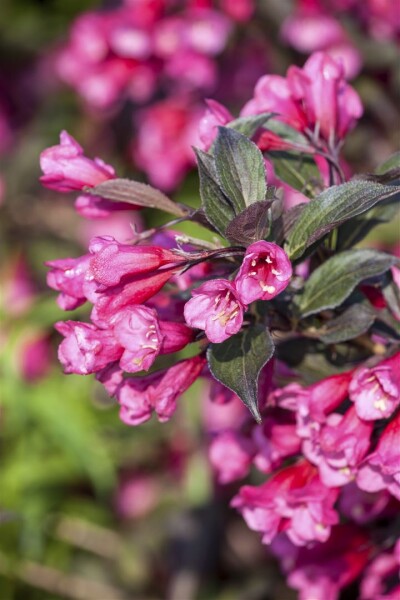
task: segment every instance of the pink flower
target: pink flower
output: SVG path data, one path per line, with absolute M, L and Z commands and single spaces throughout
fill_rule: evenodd
M 51 147 L 43 151 L 40 156 L 40 165 L 44 174 L 40 179 L 41 183 L 46 187 L 62 192 L 79 191 L 86 187 L 93 187 L 105 181 L 115 177 L 115 172 L 113 168 L 105 163 L 100 159 L 96 158 L 92 160 L 85 157 L 82 148 L 70 134 L 63 130 L 60 135 L 60 145 Z
M 362 530 L 352 525 L 347 524 L 334 526 L 330 538 L 324 543 L 318 543 L 311 546 L 298 548 L 294 547 L 284 535 L 280 535 L 273 541 L 272 548 L 273 553 L 279 557 L 283 569 L 287 576 L 287 585 L 299 591 L 299 600 L 338 600 L 341 589 L 351 583 L 363 572 L 372 550 L 369 539 Z
M 115 504 L 118 515 L 125 519 L 139 519 L 144 517 L 150 513 L 157 505 L 161 496 L 161 491 L 159 481 L 153 476 L 138 473 L 127 477 L 119 484 L 115 497 Z
M 50 369 L 52 356 L 50 340 L 47 333 L 39 331 L 30 331 L 28 330 L 23 332 L 22 339 L 17 340 L 17 357 L 18 369 L 23 380 L 29 383 L 36 381 L 45 376 Z
M 216 435 L 209 446 L 209 459 L 212 466 L 217 475 L 217 479 L 220 484 L 227 484 L 244 477 L 248 474 L 251 464 L 254 451 L 254 446 L 250 440 L 234 430 L 226 430 Z
M 295 382 L 275 391 L 269 397 L 268 402 L 273 405 L 275 404 L 283 408 L 296 412 L 297 426 L 296 432 L 301 438 L 306 439 L 312 436 L 314 432 L 319 430 L 322 424 L 326 421 L 327 415 L 339 406 L 348 397 L 348 389 L 352 374 L 351 371 L 328 377 L 307 387 L 303 387 Z
M 51 269 L 47 275 L 47 285 L 51 288 L 60 292 L 57 301 L 60 307 L 64 310 L 73 310 L 79 306 L 86 302 L 87 297 L 86 280 L 86 276 L 91 256 L 88 254 L 77 258 L 70 258 L 53 260 L 45 263 Z
M 247 102 L 241 111 L 239 116 L 249 116 L 266 112 L 273 112 L 277 114 L 281 120 L 301 131 L 306 127 L 307 123 L 305 115 L 298 102 L 292 96 L 292 92 L 288 82 L 284 77 L 276 75 L 265 75 L 258 80 L 255 87 L 254 96 L 251 100 Z
M 332 143 L 336 139 L 342 139 L 354 126 L 357 120 L 362 114 L 363 110 L 360 98 L 356 92 L 345 82 L 343 68 L 340 62 L 334 60 L 329 54 L 322 52 L 315 52 L 306 62 L 303 69 L 293 66 L 288 69 L 287 78 L 293 97 L 303 105 L 308 127 L 319 133 L 326 142 Z
M 61 343 L 59 347 L 58 354 L 59 359 L 64 368 L 64 372 L 68 374 L 73 373 L 82 375 L 86 375 L 100 370 L 106 367 L 112 362 L 120 359 L 123 351 L 122 347 L 117 343 L 112 331 L 100 329 L 92 324 L 70 321 L 61 321 L 56 323 L 55 327 L 65 338 Z
M 168 369 L 156 372 L 146 376 L 125 379 L 117 389 L 116 396 L 121 407 L 120 412 L 120 419 L 128 425 L 138 425 L 150 419 L 154 410 L 160 422 L 168 421 L 176 409 L 176 401 L 192 384 L 200 374 L 206 361 L 201 355 L 177 363 Z
M 202 118 L 199 123 L 199 135 L 201 142 L 201 147 L 204 151 L 208 151 L 217 135 L 218 131 L 218 126 L 223 126 L 233 120 L 234 118 L 228 109 L 217 101 L 210 99 L 206 99 L 207 108 Z
M 162 338 L 156 311 L 144 306 L 128 307 L 116 317 L 113 323 L 113 330 L 115 338 L 120 345 L 125 349 L 120 361 L 120 366 L 124 371 L 132 373 L 149 369 L 160 351 Z
M 326 487 L 321 483 L 316 469 L 306 461 L 301 461 L 276 473 L 265 483 L 258 487 L 250 486 L 245 486 L 241 488 L 238 495 L 233 498 L 232 505 L 240 510 L 249 528 L 263 533 L 262 543 L 270 544 L 279 531 L 284 530 L 290 539 L 295 545 L 302 546 L 314 541 L 325 542 L 329 537 L 332 525 L 338 523 L 338 516 L 333 507 L 338 495 L 338 490 Z
M 255 426 L 252 432 L 252 437 L 257 449 L 254 460 L 255 466 L 261 471 L 265 473 L 270 473 L 281 466 L 284 458 L 295 455 L 300 451 L 301 441 L 296 432 L 296 425 L 294 416 L 292 413 L 278 409 L 274 409 L 264 417 L 262 425 Z
M 252 244 L 247 248 L 243 261 L 235 280 L 235 284 L 240 301 L 244 304 L 248 304 L 256 300 L 270 300 L 283 291 L 287 286 L 292 274 L 292 269 L 291 264 L 284 250 L 275 244 L 270 242 L 259 241 Z
M 376 450 L 365 459 L 364 463 L 360 466 L 357 477 L 357 485 L 363 490 L 370 492 L 375 492 L 386 489 L 396 498 L 400 501 L 400 462 L 399 458 L 400 438 L 400 414 L 398 414 L 386 427 L 381 435 Z
M 164 322 L 159 321 L 155 310 L 145 306 L 140 305 L 127 307 L 113 319 L 113 329 L 114 335 L 119 344 L 125 349 L 120 361 L 120 366 L 124 371 L 132 373 L 149 369 L 159 353 L 164 354 L 178 351 L 185 347 L 193 338 L 193 331 L 182 323 Z
M 303 442 L 303 452 L 307 459 L 318 467 L 322 483 L 329 487 L 343 486 L 353 480 L 356 474 L 358 466 L 367 453 L 370 446 L 370 437 L 374 426 L 358 418 L 355 410 L 352 406 L 344 415 L 333 413 L 328 416 L 325 425 L 319 430 L 311 430 L 311 437 Z
M 226 280 L 220 279 L 216 279 L 204 283 L 192 292 L 192 299 L 187 302 L 184 308 L 184 315 L 186 321 L 191 327 L 204 330 L 209 340 L 215 343 L 220 343 L 239 331 L 243 322 L 243 314 L 244 306 L 239 299 L 237 292 L 233 284 Z
M 25 259 L 22 255 L 17 255 L 4 262 L 1 269 L 0 278 L 1 286 L 0 307 L 4 314 L 12 315 L 16 317 L 22 315 L 30 309 L 35 299 L 35 286 L 28 266 Z
M 394 553 L 382 552 L 366 567 L 360 586 L 360 596 L 361 600 L 395 600 L 399 598 L 400 584 L 395 585 L 394 581 L 398 581 L 399 565 Z M 389 581 L 393 581 L 395 588 L 388 591 L 387 586 Z
M 92 257 L 87 276 L 87 280 L 97 287 L 93 299 L 95 305 L 92 314 L 92 319 L 103 326 L 112 320 L 115 314 L 130 304 L 139 304 L 154 296 L 175 273 L 179 271 L 185 260 L 169 250 L 154 246 L 133 246 L 120 244 L 113 238 L 108 236 L 94 238 L 89 246 Z
M 370 368 L 362 367 L 356 371 L 350 384 L 349 391 L 350 399 L 355 403 L 356 411 L 360 418 L 367 420 L 376 420 L 390 417 L 400 404 L 400 352 L 381 362 L 377 366 Z

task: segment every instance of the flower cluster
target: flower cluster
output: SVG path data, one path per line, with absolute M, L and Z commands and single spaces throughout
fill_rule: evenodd
M 353 581 L 369 563 L 364 584 L 366 599 L 381 584 L 374 580 L 375 541 L 366 536 L 363 526 L 375 519 L 390 518 L 400 498 L 400 353 L 398 349 L 397 258 L 382 251 L 347 246 L 345 225 L 358 232 L 363 214 L 398 190 L 382 183 L 382 174 L 346 183 L 340 164 L 339 148 L 363 111 L 358 95 L 346 82 L 342 65 L 326 53 L 312 55 L 303 68 L 290 66 L 286 78 L 268 74 L 258 82 L 252 99 L 245 106 L 237 123 L 225 107 L 212 100 L 198 130 L 203 148 L 197 150 L 202 205 L 199 212 L 179 204 L 180 220 L 194 221 L 213 231 L 213 243 L 167 231 L 169 224 L 135 234 L 130 243 L 121 243 L 109 235 L 92 238 L 87 255 L 49 261 L 48 285 L 59 292 L 59 306 L 69 311 L 87 302 L 91 304 L 90 322 L 62 321 L 55 326 L 64 337 L 58 351 L 65 373 L 92 374 L 119 403 L 121 420 L 130 426 L 146 422 L 155 412 L 160 422 L 168 421 L 176 410 L 178 398 L 201 376 L 210 387 L 210 399 L 203 418 L 209 437 L 209 458 L 218 484 L 229 484 L 249 476 L 256 470 L 268 476 L 259 486 L 246 481 L 230 502 L 279 558 L 290 585 L 300 591 L 300 598 L 336 599 L 341 588 Z M 42 152 L 43 185 L 55 190 L 85 192 L 78 198 L 78 209 L 85 205 L 93 213 L 128 209 L 126 192 L 110 167 L 98 159 L 89 160 L 72 137 L 63 132 L 60 145 Z M 297 161 L 300 155 L 315 162 L 304 203 L 292 211 L 272 186 L 265 160 L 271 160 L 285 183 L 288 156 Z M 106 181 L 113 190 L 110 201 L 87 193 Z M 171 207 L 172 201 L 150 188 L 151 206 Z M 323 180 L 315 182 L 315 168 Z

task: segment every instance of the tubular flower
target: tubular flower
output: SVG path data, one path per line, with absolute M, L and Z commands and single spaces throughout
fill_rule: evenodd
M 248 438 L 233 430 L 226 430 L 216 435 L 211 442 L 209 449 L 209 456 L 210 462 L 217 475 L 218 482 L 222 484 L 227 484 L 231 482 L 242 478 L 246 476 L 250 468 L 254 451 L 254 446 Z
M 381 435 L 378 445 L 375 451 L 367 457 L 359 469 L 357 477 L 357 484 L 363 490 L 370 492 L 375 492 L 386 489 L 396 498 L 400 501 L 400 462 L 399 458 L 400 438 L 400 414 L 398 414 L 387 426 Z
M 184 313 L 186 321 L 191 327 L 204 330 L 209 340 L 215 343 L 220 343 L 239 331 L 243 322 L 243 311 L 245 307 L 239 299 L 237 292 L 233 284 L 226 280 L 220 279 L 216 279 L 205 283 L 192 292 L 192 299 L 187 302 L 184 309 Z
M 344 485 L 354 479 L 358 466 L 367 453 L 370 445 L 370 438 L 373 428 L 372 424 L 365 422 L 358 418 L 355 410 L 352 406 L 344 415 L 333 413 L 328 416 L 325 424 L 320 431 L 313 429 L 311 437 L 303 442 L 303 451 L 308 460 L 318 467 L 322 482 L 329 487 L 335 487 Z
M 283 291 L 287 286 L 292 274 L 292 269 L 291 264 L 284 250 L 275 244 L 268 242 L 260 241 L 252 244 L 248 247 L 241 266 L 235 280 L 235 285 L 240 299 L 243 304 L 248 304 L 257 300 L 270 300 Z
M 258 487 L 250 486 L 245 486 L 240 489 L 239 493 L 232 501 L 232 506 L 237 507 L 242 514 L 249 528 L 263 533 L 262 541 L 267 544 L 271 543 L 279 531 L 284 530 L 290 539 L 295 545 L 302 546 L 312 541 L 324 542 L 329 538 L 331 526 L 338 522 L 338 516 L 333 507 L 338 495 L 338 489 L 328 488 L 320 481 L 317 470 L 306 461 L 301 461 L 296 464 L 281 470 L 274 475 L 265 483 Z
M 349 387 L 349 392 L 350 398 L 355 404 L 356 411 L 360 418 L 367 420 L 375 420 L 390 417 L 400 404 L 400 352 L 388 359 L 384 360 L 376 366 L 371 368 L 362 367 L 355 372 Z
M 40 160 L 40 165 L 44 174 L 40 179 L 41 183 L 46 187 L 61 192 L 79 191 L 86 187 L 93 187 L 105 181 L 115 177 L 115 173 L 114 169 L 99 158 L 92 160 L 87 158 L 84 154 L 83 149 L 73 137 L 69 135 L 66 131 L 62 131 L 60 135 L 60 144 L 46 149 L 41 153 Z
M 138 425 L 150 419 L 154 410 L 160 422 L 168 421 L 176 409 L 176 401 L 192 384 L 199 377 L 206 361 L 200 355 L 177 363 L 168 369 L 156 372 L 146 376 L 125 379 L 116 390 L 116 397 L 121 407 L 120 412 L 120 419 L 128 425 Z
M 86 276 L 91 256 L 88 254 L 78 258 L 69 258 L 50 261 L 44 263 L 51 269 L 47 275 L 47 285 L 51 288 L 60 292 L 57 301 L 60 307 L 64 310 L 73 310 L 86 302 L 87 298 L 86 280 Z
M 106 367 L 112 362 L 118 360 L 122 356 L 123 348 L 117 343 L 112 331 L 98 328 L 92 324 L 70 321 L 56 323 L 55 327 L 65 338 L 59 347 L 58 356 L 60 361 L 64 367 L 64 372 L 85 375 L 98 371 Z

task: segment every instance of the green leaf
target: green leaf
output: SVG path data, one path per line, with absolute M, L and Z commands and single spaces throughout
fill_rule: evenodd
M 233 219 L 229 224 L 226 230 L 226 236 L 232 243 L 247 246 L 256 241 L 265 239 L 268 234 L 270 227 L 269 209 L 271 205 L 271 201 L 260 201 L 252 204 Z
M 379 251 L 365 249 L 357 249 L 339 253 L 329 259 L 312 273 L 305 285 L 299 301 L 299 309 L 304 317 L 326 309 L 334 308 L 342 304 L 360 282 L 366 279 L 380 275 L 386 271 L 399 260 L 394 257 Z
M 271 358 L 274 352 L 274 345 L 268 329 L 261 325 L 257 325 L 243 330 L 220 344 L 211 344 L 207 354 L 208 362 L 211 373 L 217 380 L 237 394 L 250 411 L 257 422 L 261 423 L 261 417 L 258 407 L 258 381 L 261 370 Z
M 228 123 L 227 126 L 228 128 L 233 129 L 238 132 L 249 138 L 253 136 L 259 128 L 264 126 L 269 119 L 275 114 L 273 113 L 264 113 L 245 117 L 240 117 Z
M 281 180 L 295 189 L 300 191 L 311 198 L 314 194 L 315 187 L 322 188 L 320 172 L 313 158 L 303 152 L 272 151 L 267 153 L 273 164 L 276 176 Z
M 235 213 L 230 202 L 223 192 L 217 181 L 214 160 L 212 156 L 196 148 L 194 150 L 196 154 L 200 181 L 200 194 L 202 202 L 202 206 L 207 219 L 216 229 L 220 234 L 224 236 L 227 225 L 234 217 Z
M 351 306 L 339 316 L 327 322 L 321 327 L 317 329 L 313 328 L 306 332 L 308 336 L 317 338 L 328 344 L 332 344 L 341 342 L 352 339 L 366 332 L 371 326 L 375 319 L 375 310 L 367 303 L 358 303 Z
M 296 259 L 302 256 L 306 249 L 341 224 L 358 215 L 367 211 L 380 201 L 384 200 L 397 193 L 400 188 L 396 186 L 385 186 L 377 183 L 362 181 L 352 181 L 338 186 L 334 186 L 322 192 L 319 196 L 308 203 L 303 210 L 296 224 L 288 237 L 286 250 L 292 260 Z
M 187 208 L 175 203 L 159 190 L 147 184 L 127 179 L 116 178 L 104 182 L 92 188 L 85 188 L 85 193 L 101 197 L 111 201 L 122 202 L 139 206 L 158 209 L 180 217 L 188 214 Z
M 339 227 L 338 231 L 337 244 L 337 249 L 347 249 L 352 247 L 366 237 L 373 228 L 387 222 L 391 222 L 396 216 L 400 209 L 400 204 L 396 193 L 396 196 L 380 203 L 364 214 L 358 216 L 348 221 Z
M 219 127 L 219 133 L 215 143 L 215 164 L 218 181 L 224 193 L 232 203 L 236 214 L 240 213 L 248 206 L 255 202 L 264 200 L 267 192 L 265 167 L 262 154 L 255 144 L 243 135 L 232 129 L 224 127 Z

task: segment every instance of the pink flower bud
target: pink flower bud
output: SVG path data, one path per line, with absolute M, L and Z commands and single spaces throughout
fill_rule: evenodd
M 184 315 L 186 321 L 191 327 L 204 330 L 209 340 L 215 343 L 220 343 L 239 331 L 243 322 L 243 314 L 244 306 L 239 299 L 237 292 L 233 284 L 226 280 L 218 279 L 204 283 L 192 292 L 192 299 L 187 302 L 184 308 Z
M 234 118 L 228 109 L 217 101 L 210 99 L 206 99 L 207 108 L 202 118 L 199 123 L 199 135 L 201 142 L 201 147 L 204 151 L 208 151 L 217 135 L 218 131 L 218 126 L 223 126 L 233 120 Z
M 287 286 L 292 274 L 292 269 L 291 264 L 284 250 L 275 244 L 270 242 L 259 241 L 252 244 L 248 247 L 241 266 L 235 280 L 235 283 L 238 295 L 243 304 L 248 304 L 256 300 L 270 300 L 283 291 Z
M 205 358 L 197 356 L 177 363 L 168 369 L 156 372 L 146 376 L 125 379 L 118 388 L 116 393 L 117 399 L 121 406 L 120 413 L 121 420 L 128 425 L 138 425 L 150 419 L 154 410 L 160 422 L 168 421 L 176 409 L 176 401 L 192 384 L 200 374 L 206 362 Z
M 190 343 L 194 341 L 195 335 L 194 331 L 183 323 L 168 321 L 159 321 L 159 325 L 162 338 L 160 354 L 167 354 L 180 351 Z
M 263 533 L 262 543 L 270 544 L 280 530 L 284 530 L 293 544 L 300 546 L 316 541 L 325 542 L 330 536 L 331 526 L 338 522 L 338 516 L 333 507 L 338 495 L 338 490 L 326 487 L 321 483 L 316 469 L 306 461 L 300 461 L 294 465 L 281 470 L 260 486 L 243 486 L 230 504 L 239 509 L 250 529 Z
M 47 285 L 51 288 L 60 292 L 57 301 L 60 307 L 64 310 L 73 310 L 84 303 L 87 298 L 86 281 L 85 277 L 89 267 L 90 255 L 84 255 L 77 258 L 70 258 L 53 260 L 45 263 L 51 269 L 47 275 Z
M 113 168 L 105 163 L 100 159 L 96 158 L 92 160 L 85 157 L 82 148 L 70 134 L 63 130 L 60 135 L 60 144 L 49 148 L 42 152 L 40 158 L 40 165 L 44 174 L 40 179 L 41 183 L 46 187 L 61 192 L 67 192 L 81 190 L 86 186 L 93 187 L 105 181 L 115 177 L 115 172 Z
M 126 244 L 120 244 L 115 239 L 110 236 L 105 236 L 92 239 L 89 248 L 92 255 L 88 277 L 104 287 L 111 287 L 120 283 L 122 278 L 129 276 L 139 276 L 143 274 L 151 273 L 162 267 L 176 265 L 182 263 L 183 259 L 171 251 L 158 246 L 134 246 Z
M 375 492 L 386 489 L 398 500 L 400 500 L 400 462 L 399 458 L 400 438 L 400 414 L 398 414 L 387 426 L 381 435 L 376 450 L 365 459 L 364 463 L 360 466 L 357 478 L 357 484 L 363 490 L 370 492 Z
M 209 449 L 209 459 L 211 464 L 217 475 L 217 479 L 220 484 L 227 484 L 242 478 L 248 474 L 251 464 L 254 451 L 254 446 L 250 440 L 234 430 L 227 430 L 217 434 L 211 442 Z
M 58 352 L 58 357 L 64 368 L 64 372 L 68 374 L 73 373 L 82 375 L 86 375 L 100 370 L 106 367 L 112 362 L 119 360 L 123 351 L 122 347 L 117 343 L 112 331 L 99 329 L 95 325 L 72 321 L 61 321 L 55 324 L 56 329 L 66 338 L 60 344 Z
M 390 417 L 400 404 L 400 352 L 388 359 L 384 360 L 374 367 L 370 368 L 362 367 L 356 371 L 350 384 L 349 389 L 350 398 L 355 404 L 356 410 L 359 417 L 366 420 L 376 420 Z
M 355 410 L 353 406 L 343 415 L 334 412 L 328 416 L 325 425 L 318 431 L 317 429 L 311 430 L 311 436 L 303 442 L 303 452 L 306 458 L 318 467 L 322 483 L 329 487 L 343 486 L 354 479 L 359 465 L 369 450 L 373 425 L 365 422 L 358 418 Z

